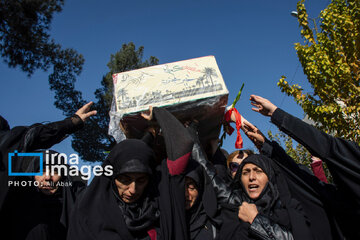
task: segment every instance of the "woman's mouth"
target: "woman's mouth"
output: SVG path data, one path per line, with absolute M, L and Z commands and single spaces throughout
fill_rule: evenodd
M 249 184 L 248 187 L 249 192 L 253 192 L 257 191 L 257 190 L 259 187 L 259 185 L 255 184 Z

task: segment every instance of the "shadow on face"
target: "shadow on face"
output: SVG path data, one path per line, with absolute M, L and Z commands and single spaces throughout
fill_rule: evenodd
M 53 195 L 58 189 L 58 182 L 60 181 L 61 177 L 57 172 L 54 172 L 54 174 L 50 174 L 52 175 L 46 173 L 46 171 L 45 169 L 42 176 L 34 176 L 35 181 L 38 183 L 38 189 L 43 193 L 47 195 Z
M 239 151 L 239 154 L 234 156 L 230 161 L 229 164 L 229 169 L 231 173 L 232 178 L 234 178 L 239 167 L 241 163 L 244 159 L 248 157 L 248 154 L 242 151 Z
M 188 177 L 185 177 L 185 209 L 187 210 L 191 208 L 194 204 L 198 196 L 198 190 L 197 186 L 195 182 L 192 178 Z
M 120 198 L 126 203 L 132 203 L 140 199 L 149 181 L 149 177 L 148 174 L 144 173 L 123 173 L 125 174 L 121 174 L 115 179 L 115 183 L 117 187 Z

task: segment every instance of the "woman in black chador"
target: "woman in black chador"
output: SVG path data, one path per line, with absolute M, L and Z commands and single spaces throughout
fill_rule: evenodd
M 113 167 L 113 177 L 101 176 L 95 177 L 78 201 L 70 223 L 68 239 L 152 239 L 150 234 L 158 234 L 160 214 L 158 205 L 155 181 L 152 169 L 149 167 L 154 160 L 153 150 L 140 140 L 125 140 L 115 146 L 102 166 L 105 167 L 109 165 Z
M 84 126 L 84 122 L 88 118 L 96 114 L 96 111 L 89 111 L 92 103 L 90 102 L 79 109 L 73 116 L 57 122 L 53 122 L 46 124 L 34 124 L 30 126 L 18 126 L 11 128 L 6 120 L 0 116 L 0 224 L 3 235 L 10 239 L 34 239 L 38 240 L 47 239 L 65 239 L 68 222 L 68 217 L 77 195 L 85 184 L 70 178 L 64 176 L 60 178 L 53 176 L 45 177 L 45 174 L 34 177 L 40 179 L 18 176 L 9 176 L 8 171 L 10 167 L 13 173 L 35 172 L 39 172 L 39 157 L 25 161 L 24 157 L 19 158 L 14 156 L 11 160 L 11 166 L 9 166 L 9 153 L 16 151 L 20 153 L 25 152 L 33 152 L 40 149 L 46 149 L 63 140 L 66 136 L 79 130 Z M 71 183 L 74 187 L 61 187 L 53 189 L 47 185 L 55 179 Z M 26 186 L 11 184 L 13 182 L 20 182 L 24 180 L 26 181 Z M 42 186 L 34 186 L 34 180 L 43 182 Z
M 8 173 L 9 153 L 15 150 L 19 152 L 31 152 L 42 149 L 47 149 L 60 142 L 69 134 L 71 134 L 79 130 L 84 126 L 84 122 L 90 117 L 96 114 L 96 110 L 90 111 L 92 103 L 91 101 L 80 108 L 73 116 L 60 121 L 43 124 L 38 123 L 30 126 L 18 126 L 11 128 L 6 120 L 0 115 L 0 197 L 0 218 L 7 200 L 9 191 L 11 192 L 8 182 L 15 180 L 15 176 L 9 176 Z M 12 161 L 12 172 L 21 172 L 21 161 Z
M 313 235 L 318 239 L 360 239 L 360 230 L 358 226 L 358 222 L 353 220 L 359 218 L 360 214 L 360 148 L 357 143 L 343 139 L 334 137 L 322 132 L 314 127 L 278 108 L 268 100 L 256 95 L 251 95 L 250 99 L 253 106 L 253 110 L 267 116 L 271 117 L 271 121 L 278 126 L 280 130 L 286 133 L 308 149 L 312 155 L 321 158 L 327 165 L 329 170 L 333 177 L 334 184 L 327 184 L 322 182 L 317 178 L 303 169 L 275 142 L 271 142 L 265 139 L 258 129 L 249 123 L 245 123 L 248 127 L 248 135 L 250 139 L 257 142 L 259 150 L 264 154 L 270 157 L 273 161 L 283 172 L 286 176 L 286 180 L 290 187 L 290 192 L 297 200 L 301 202 L 308 217 Z
M 67 239 L 124 239 L 128 240 L 135 239 L 177 239 L 186 240 L 195 232 L 199 232 L 197 228 L 188 227 L 185 205 L 190 199 L 185 193 L 185 174 L 191 172 L 191 166 L 189 166 L 190 171 L 186 172 L 187 167 L 193 145 L 193 141 L 185 128 L 177 119 L 164 109 L 154 108 L 150 115 L 142 114 L 148 120 L 155 119 L 158 123 L 165 141 L 167 159 L 162 161 L 156 170 L 154 169 L 155 161 L 153 150 L 143 141 L 134 139 L 122 141 L 113 148 L 103 166 L 113 166 L 113 176 L 96 176 L 78 200 L 73 212 Z M 189 221 L 194 220 L 202 226 L 202 217 L 203 211 L 195 200 L 193 209 L 199 209 L 192 218 L 188 213 Z M 200 186 L 197 190 L 202 191 Z
M 57 152 L 51 150 L 43 152 L 43 175 L 35 176 L 18 177 L 15 181 L 26 182 L 26 186 L 11 187 L 1 215 L 2 228 L 2 233 L 10 239 L 19 240 L 25 239 L 30 240 L 61 240 L 66 239 L 67 229 L 70 213 L 77 197 L 85 187 L 85 182 L 81 181 L 78 177 L 67 176 L 57 170 L 68 167 L 59 156 Z M 37 173 L 40 169 L 40 164 L 39 157 L 31 157 L 28 159 L 22 159 L 21 167 L 25 173 Z M 45 161 L 46 154 L 54 157 L 50 157 L 56 161 L 54 163 Z M 54 172 L 51 172 L 51 168 L 54 168 Z
M 219 239 L 219 229 L 221 222 L 218 217 L 219 212 L 217 206 L 216 195 L 210 181 L 209 181 L 204 173 L 203 168 L 198 163 L 191 159 L 185 172 L 185 200 L 186 218 L 188 226 L 189 236 L 191 240 L 206 240 Z
M 113 176 L 98 176 L 94 178 L 90 185 L 79 199 L 74 210 L 71 224 L 68 235 L 68 239 L 149 239 L 153 240 L 166 239 L 170 240 L 203 239 L 217 239 L 219 222 L 215 220 L 217 209 L 216 197 L 211 185 L 205 182 L 202 168 L 195 162 L 190 159 L 193 146 L 193 141 L 185 127 L 172 115 L 166 109 L 150 108 L 150 114 L 141 114 L 146 120 L 156 120 L 161 129 L 166 148 L 167 159 L 154 169 L 155 161 L 154 152 L 144 141 L 152 138 L 151 134 L 146 135 L 142 140 L 131 139 L 120 142 L 112 150 L 103 165 L 113 167 Z
M 229 204 L 224 204 L 223 217 L 224 222 L 220 234 L 223 239 L 313 239 L 311 233 L 306 217 L 299 202 L 292 198 L 284 178 L 280 170 L 276 168 L 269 158 L 263 155 L 255 154 L 248 157 L 242 162 L 236 175 L 232 194 L 235 195 Z M 239 208 L 239 201 L 242 201 Z

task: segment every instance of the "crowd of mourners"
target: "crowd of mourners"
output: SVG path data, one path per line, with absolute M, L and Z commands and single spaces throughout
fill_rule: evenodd
M 151 123 L 155 122 L 159 129 L 150 128 L 141 139 L 126 139 L 115 145 L 101 166 L 112 166 L 113 176 L 96 175 L 88 185 L 79 178 L 62 175 L 58 172 L 52 175 L 32 176 L 9 176 L 8 169 L 12 168 L 13 172 L 37 172 L 41 166 L 36 158 L 25 162 L 14 159 L 10 167 L 8 159 L 9 152 L 25 152 L 44 151 L 76 131 L 81 131 L 85 120 L 96 114 L 89 103 L 78 110 L 75 115 L 62 121 L 45 124 L 37 124 L 10 128 L 8 122 L 0 115 L 0 222 L 2 239 L 30 239 L 34 240 L 53 239 L 85 240 L 96 239 L 113 240 L 117 239 L 134 240 L 210 240 L 221 239 L 242 240 L 253 239 L 316 240 L 360 239 L 360 148 L 357 143 L 328 135 L 277 107 L 268 100 L 252 94 L 250 98 L 253 110 L 267 117 L 283 132 L 304 146 L 314 158 L 313 170 L 295 162 L 277 142 L 269 140 L 252 124 L 241 115 L 241 128 L 247 137 L 253 142 L 259 153 L 255 153 L 251 150 L 238 150 L 230 154 L 218 147 L 219 139 L 213 139 L 204 145 L 199 139 L 197 121 L 182 123 L 164 108 L 151 108 L 140 115 Z M 9 186 L 8 182 L 21 179 L 37 181 L 43 183 L 37 186 L 21 187 Z M 332 177 L 332 183 L 326 182 L 319 158 L 325 162 Z M 54 182 L 69 181 L 70 186 L 57 186 Z M 236 122 L 235 112 L 229 121 Z M 58 163 L 43 162 L 45 166 Z

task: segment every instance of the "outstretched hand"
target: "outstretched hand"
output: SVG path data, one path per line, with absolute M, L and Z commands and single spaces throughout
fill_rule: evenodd
M 75 114 L 79 116 L 82 120 L 84 122 L 90 117 L 96 115 L 97 113 L 97 111 L 96 110 L 90 111 L 90 109 L 93 104 L 92 100 L 91 102 L 88 103 L 83 106 L 78 110 L 77 111 Z
M 262 146 L 266 139 L 262 132 L 258 129 L 252 124 L 248 121 L 242 116 L 241 115 L 242 121 L 242 125 L 241 129 L 243 130 L 245 134 L 254 144 L 259 150 L 260 152 L 262 147 Z
M 258 112 L 265 116 L 272 116 L 273 112 L 278 108 L 268 100 L 262 97 L 254 95 L 251 95 L 250 97 L 251 105 L 255 106 L 252 109 L 253 111 Z

